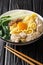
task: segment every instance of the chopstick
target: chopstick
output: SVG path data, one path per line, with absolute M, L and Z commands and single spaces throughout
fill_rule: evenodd
M 7 48 L 9 48 L 15 52 L 28 59 L 33 62 L 37 64 L 41 65 L 43 64 L 39 62 L 26 55 L 16 50 L 11 48 L 12 47 L 7 46 Z
M 6 48 L 8 48 L 14 52 L 18 54 L 27 59 L 39 65 L 43 65 L 43 64 L 39 62 L 28 56 L 16 50 L 11 48 L 12 47 L 6 46 Z
M 36 65 L 25 58 L 15 52 L 16 51 L 11 50 L 11 48 L 10 48 L 6 46 L 7 47 L 3 47 L 5 48 L 12 53 L 24 61 L 31 65 Z

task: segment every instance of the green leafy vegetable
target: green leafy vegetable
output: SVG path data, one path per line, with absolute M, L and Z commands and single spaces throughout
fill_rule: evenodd
M 8 24 L 10 20 L 10 16 L 3 16 L 5 17 L 1 17 L 0 20 L 0 26 L 4 24 L 7 25 Z
M 9 19 L 12 17 L 8 16 L 3 16 L 5 17 L 1 17 L 0 20 L 0 37 L 2 37 L 2 38 L 7 40 L 10 39 L 10 36 L 8 24 L 11 20 Z

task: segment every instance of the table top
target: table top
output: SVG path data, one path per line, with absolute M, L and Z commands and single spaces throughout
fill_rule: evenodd
M 43 16 L 43 0 L 37 0 L 37 3 L 36 0 L 0 0 L 0 16 L 2 14 L 5 12 L 9 11 L 9 10 L 13 10 L 13 9 L 27 9 L 27 10 L 31 10 L 36 12 L 39 13 L 40 15 Z M 16 49 L 19 50 L 20 52 L 22 52 L 27 55 L 39 61 L 39 62 L 43 63 L 43 34 L 42 37 L 39 40 L 34 43 L 25 46 L 13 46 L 14 45 L 8 44 L 9 46 L 11 46 L 11 47 Z M 5 51 L 7 51 L 4 48 L 5 45 L 7 44 L 3 43 L 3 41 L 0 39 L 0 65 L 14 65 L 14 61 L 16 60 L 14 58 L 16 57 L 12 54 L 10 52 L 7 53 L 7 57 L 8 59 L 7 59 L 7 64 L 5 63 Z M 28 65 L 22 61 L 22 65 Z M 19 65 L 20 64 L 21 65 L 21 63 L 15 65 Z M 21 60 L 19 60 L 21 62 Z M 17 58 L 17 59 L 19 59 Z M 10 60 L 10 59 L 12 59 Z M 12 55 L 12 56 L 11 55 Z M 14 58 L 13 58 L 14 57 Z M 14 60 L 13 59 L 14 59 Z M 5 64 L 4 64 L 5 63 Z

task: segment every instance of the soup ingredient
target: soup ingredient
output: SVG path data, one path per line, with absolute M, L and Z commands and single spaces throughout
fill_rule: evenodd
M 10 39 L 9 29 L 8 24 L 10 21 L 10 16 L 3 16 L 5 17 L 1 17 L 0 20 L 0 27 L 1 35 L 0 36 L 4 39 L 8 39 L 6 40 Z
M 1 17 L 0 20 L 0 26 L 3 25 L 8 25 L 8 24 L 10 20 L 10 16 L 3 16 L 5 17 Z
M 37 17 L 35 21 L 36 21 L 37 27 L 37 31 L 41 32 L 39 33 L 43 32 L 43 22 L 41 22 L 41 20 Z
M 26 33 L 24 32 L 23 32 L 19 33 L 19 34 L 21 38 L 25 38 L 26 37 Z
M 42 20 L 38 18 L 40 17 L 36 17 L 36 20 L 35 21 L 37 25 L 39 24 L 43 24 L 41 21 Z
M 32 36 L 31 34 L 27 34 L 26 41 L 27 42 L 31 40 Z
M 19 30 L 16 28 L 18 27 L 14 28 L 10 31 L 10 34 L 18 34 L 20 32 L 16 30 Z
M 43 28 L 42 24 L 38 24 L 37 29 L 38 32 L 39 30 L 40 34 L 43 30 L 42 26 Z
M 19 19 L 13 20 L 11 20 L 8 25 L 9 25 L 9 27 L 16 23 L 20 22 L 21 21 L 23 20 L 21 19 L 17 18 Z
M 35 20 L 37 16 L 34 12 L 32 15 L 28 16 L 26 16 L 23 20 L 23 22 L 29 23 L 30 20 L 35 21 Z
M 11 41 L 13 42 L 17 42 L 15 43 L 19 42 L 20 38 L 21 37 L 17 34 L 12 34 L 11 37 Z
M 17 25 L 15 22 L 13 25 L 9 27 L 10 29 L 10 31 L 16 27 Z
M 12 20 L 11 20 L 8 24 L 9 28 L 10 26 L 14 26 L 12 25 L 16 23 L 16 21 Z
M 36 30 L 37 26 L 35 22 L 30 22 L 32 23 L 28 23 L 28 28 L 33 28 L 31 29 Z
M 27 24 L 22 22 L 20 22 L 17 24 L 18 30 L 23 30 L 27 29 Z
M 27 28 L 29 29 L 25 32 L 28 34 L 30 34 L 34 32 L 32 28 Z
M 31 36 L 31 40 L 33 40 L 37 38 L 39 38 L 37 37 L 41 34 L 39 33 L 41 32 L 37 31 L 36 32 L 31 34 L 32 38 Z

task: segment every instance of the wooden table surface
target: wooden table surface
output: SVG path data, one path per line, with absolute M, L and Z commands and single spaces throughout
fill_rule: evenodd
M 5 12 L 10 11 L 8 10 L 19 9 L 24 9 L 31 10 L 38 13 L 42 16 L 43 16 L 43 0 L 0 0 L 0 15 L 4 13 Z M 43 34 L 42 37 L 37 41 L 36 42 L 29 45 L 23 46 L 16 46 L 16 49 L 22 52 L 35 59 L 38 60 L 38 61 L 43 63 Z M 5 51 L 4 47 L 5 43 L 3 43 L 3 42 L 0 38 L 0 65 L 5 65 L 4 62 L 5 64 L 5 59 L 4 61 L 5 57 Z M 11 58 L 15 56 L 9 53 L 11 52 L 8 52 L 8 57 L 7 55 L 8 60 L 7 58 L 7 64 L 6 65 L 19 65 L 20 64 L 21 65 L 21 63 L 17 64 L 14 64 L 14 61 L 16 61 Z M 27 64 L 22 62 L 22 65 L 27 65 Z M 9 46 L 13 47 L 13 45 L 9 44 Z M 15 46 L 14 47 L 15 49 Z M 11 55 L 12 55 L 12 56 L 11 57 Z M 10 59 L 11 59 L 11 60 L 10 61 Z M 20 62 L 21 62 L 21 61 L 20 60 Z

